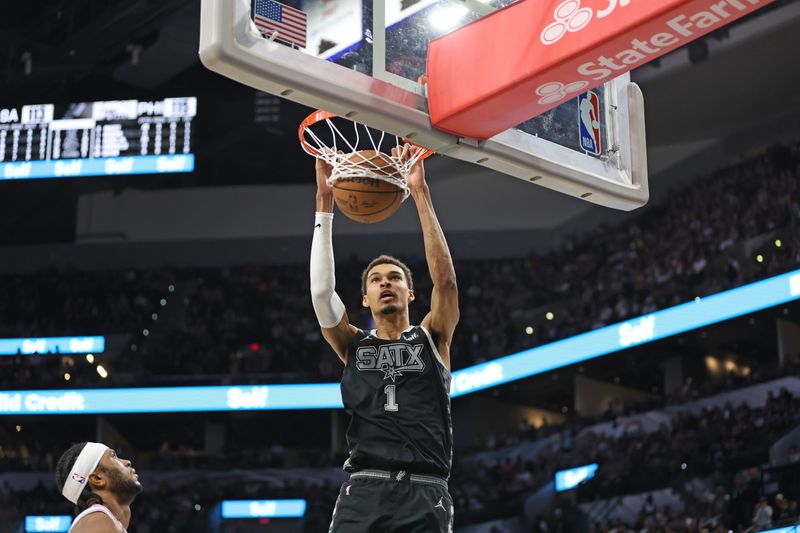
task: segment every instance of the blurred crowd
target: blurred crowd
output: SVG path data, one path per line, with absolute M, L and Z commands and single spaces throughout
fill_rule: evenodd
M 512 259 L 456 260 L 460 291 L 461 320 L 455 334 L 453 365 L 457 369 L 795 269 L 800 265 L 800 195 L 800 144 L 780 146 L 672 192 L 663 203 L 646 207 L 621 226 L 600 228 L 566 239 L 561 249 Z M 332 381 L 341 372 L 336 359 L 321 337 L 310 302 L 307 265 L 255 266 L 208 269 L 96 272 L 55 272 L 0 276 L 0 335 L 13 338 L 70 335 L 112 335 L 108 350 L 117 355 L 105 364 L 111 375 L 104 380 L 77 356 L 0 356 L 0 388 L 74 387 L 265 382 Z M 337 287 L 357 325 L 368 328 L 371 318 L 360 305 L 361 260 L 338 258 Z M 412 307 L 412 322 L 429 304 L 430 285 L 425 264 L 411 264 L 419 297 Z M 751 255 L 756 242 L 770 240 L 758 248 L 760 263 Z
M 461 314 L 452 362 L 457 369 L 798 268 L 800 264 L 800 144 L 776 148 L 697 181 L 615 228 L 604 227 L 567 239 L 560 250 L 513 259 L 457 261 Z M 213 269 L 82 272 L 64 271 L 0 276 L 0 338 L 106 335 L 109 353 L 90 363 L 84 356 L 22 355 L 0 357 L 0 389 L 326 381 L 336 381 L 342 368 L 321 337 L 310 303 L 306 265 L 254 266 Z M 732 404 L 679 415 L 651 434 L 632 429 L 615 436 L 581 431 L 600 420 L 569 418 L 566 423 L 535 428 L 523 423 L 516 432 L 498 435 L 456 458 L 450 484 L 460 524 L 519 515 L 529 494 L 551 480 L 556 470 L 596 462 L 602 465 L 596 477 L 577 491 L 579 503 L 671 486 L 687 505 L 681 513 L 646 502 L 635 521 L 574 522 L 579 513 L 565 505 L 536 520 L 535 532 L 645 533 L 742 531 L 751 525 L 761 528 L 797 519 L 798 478 L 778 484 L 783 492 L 764 494 L 764 470 L 769 445 L 800 422 L 800 400 L 784 390 L 770 395 L 763 409 Z M 282 487 L 214 482 L 174 489 L 153 485 L 142 495 L 131 532 L 202 531 L 211 507 L 223 497 L 302 497 L 311 502 L 304 531 L 325 531 L 337 492 L 330 484 L 300 483 Z M 191 439 L 171 438 L 141 458 L 143 468 L 215 471 L 236 468 L 338 467 L 343 460 L 326 450 L 294 450 L 289 461 L 280 441 L 258 448 L 238 447 L 232 438 L 223 453 L 208 455 Z M 758 368 L 746 376 L 687 380 L 685 386 L 656 405 L 613 403 L 600 419 L 610 421 L 655 407 L 678 404 L 798 371 L 789 364 L 779 369 Z M 0 472 L 52 470 L 64 443 L 42 439 L 27 440 L 11 427 L 0 427 Z M 12 508 L 27 514 L 69 513 L 69 509 L 49 485 L 22 492 L 6 485 L 0 488 L 0 510 Z M 360 304 L 361 260 L 338 258 L 337 287 L 356 323 L 367 328 L 370 318 Z M 419 298 L 412 308 L 412 322 L 429 306 L 430 283 L 424 264 L 411 264 Z M 543 447 L 533 458 L 502 454 L 506 446 L 555 438 L 556 445 Z M 701 494 L 688 494 L 684 483 L 695 478 L 710 480 L 712 488 Z M 795 445 L 786 460 L 796 471 L 800 458 Z M 476 459 L 486 449 L 497 451 L 490 462 Z M 102 362 L 109 371 L 108 378 L 99 377 L 95 366 Z M 758 248 L 761 262 L 750 256 Z
M 635 424 L 626 425 L 625 431 L 614 434 L 592 432 L 588 419 L 536 429 L 521 427 L 519 435 L 503 448 L 498 448 L 488 461 L 485 454 L 461 457 L 453 471 L 451 489 L 456 507 L 473 520 L 486 520 L 519 515 L 526 497 L 534 490 L 553 480 L 556 471 L 593 463 L 602 465 L 593 479 L 578 488 L 578 502 L 606 499 L 668 487 L 680 488 L 688 480 L 700 478 L 712 480 L 732 493 L 741 482 L 741 473 L 752 467 L 769 463 L 768 449 L 777 438 L 800 424 L 800 399 L 783 389 L 775 394 L 770 393 L 764 408 L 752 408 L 746 404 L 707 408 L 696 414 L 685 410 L 651 433 L 645 433 Z M 728 527 L 746 522 L 746 517 L 734 512 L 749 506 L 756 491 L 733 501 L 726 517 Z M 518 443 L 540 442 L 554 435 L 558 437 L 529 457 L 519 451 Z M 800 466 L 800 457 L 796 445 L 791 447 L 785 461 Z
M 209 531 L 210 517 L 219 512 L 217 505 L 223 500 L 252 499 L 304 499 L 308 503 L 300 532 L 326 532 L 339 487 L 328 481 L 290 480 L 280 483 L 273 481 L 267 482 L 241 478 L 235 479 L 196 480 L 191 483 L 147 483 L 146 478 L 142 479 L 144 489 L 132 506 L 132 519 L 128 533 L 180 533 Z M 73 514 L 72 506 L 52 487 L 39 483 L 31 490 L 15 490 L 8 484 L 0 488 L 0 510 L 9 508 L 16 509 L 17 520 L 0 525 L 0 531 L 18 531 L 18 518 L 27 515 L 48 516 Z M 238 531 L 236 521 L 226 523 L 220 531 L 231 533 Z M 8 525 L 15 529 L 4 529 Z
M 734 517 L 733 498 L 722 486 L 699 494 L 692 494 L 684 500 L 688 505 L 680 512 L 668 505 L 661 507 L 655 505 L 651 497 L 646 499 L 634 520 L 615 519 L 592 524 L 587 533 L 722 533 L 752 531 L 752 532 L 765 531 L 771 528 L 797 524 L 800 519 L 796 499 L 789 499 L 780 492 L 771 497 L 764 495 L 758 496 L 754 505 L 745 505 L 740 509 L 741 521 Z M 537 533 L 560 531 L 564 532 L 565 528 L 559 526 L 559 518 L 544 520 L 544 527 L 533 530 Z
M 669 425 L 664 424 L 654 433 L 640 434 L 633 425 L 619 438 L 589 433 L 576 440 L 572 450 L 562 450 L 555 461 L 565 467 L 591 463 L 604 464 L 594 480 L 579 491 L 581 499 L 607 498 L 614 495 L 636 493 L 666 486 L 680 477 L 704 477 L 734 472 L 742 468 L 769 462 L 768 447 L 786 431 L 800 424 L 800 399 L 783 390 L 778 395 L 770 395 L 764 408 L 752 408 L 746 405 L 705 408 L 698 414 L 684 412 L 674 417 Z
M 549 516 L 538 515 L 529 531 L 540 533 L 718 533 L 757 531 L 798 523 L 798 498 L 781 492 L 764 495 L 760 477 L 765 473 L 757 469 L 748 469 L 734 484 L 727 486 L 720 485 L 700 490 L 682 491 L 683 508 L 679 510 L 669 505 L 657 506 L 651 496 L 644 498 L 638 512 L 631 519 L 617 518 L 596 521 L 584 516 L 574 504 L 562 500 Z M 326 532 L 338 491 L 337 483 L 327 480 L 290 480 L 280 483 L 238 479 L 227 479 L 179 484 L 149 483 L 144 478 L 145 490 L 134 503 L 130 533 L 179 533 L 191 531 L 207 531 L 216 506 L 223 500 L 250 499 L 280 499 L 299 498 L 307 501 L 307 510 L 298 531 L 311 532 Z M 41 483 L 29 490 L 15 490 L 7 484 L 0 488 L 0 508 L 17 509 L 17 516 L 71 514 L 71 506 L 52 488 Z M 223 524 L 221 531 L 232 533 L 237 531 L 237 522 L 231 521 Z M 465 524 L 465 514 L 457 510 L 457 523 Z M 800 464 L 793 464 L 793 475 L 800 473 Z
M 625 533 L 636 531 L 645 533 L 743 531 L 756 519 L 775 524 L 798 519 L 797 501 L 800 496 L 800 442 L 791 445 L 779 468 L 766 471 L 768 447 L 789 429 L 800 426 L 800 398 L 783 389 L 769 393 L 765 406 L 753 408 L 745 404 L 706 408 L 694 414 L 689 410 L 682 411 L 652 433 L 640 432 L 635 424 L 618 433 L 594 432 L 589 419 L 538 428 L 520 426 L 516 443 L 549 441 L 530 457 L 497 449 L 488 456 L 483 450 L 457 454 L 449 485 L 457 511 L 457 525 L 522 515 L 526 499 L 536 490 L 552 481 L 555 471 L 595 462 L 602 465 L 593 479 L 577 488 L 577 504 L 670 487 L 681 496 L 685 508 L 680 512 L 668 507 L 657 509 L 650 500 L 633 522 L 582 515 L 565 499 L 551 515 L 538 517 L 535 531 L 570 533 L 589 531 Z M 318 483 L 295 483 L 279 488 L 248 484 L 244 489 L 218 482 L 196 483 L 184 490 L 170 490 L 153 485 L 138 502 L 134 531 L 202 531 L 208 520 L 208 512 L 218 500 L 240 497 L 264 498 L 303 497 L 311 504 L 304 531 L 325 531 L 338 489 L 321 479 Z M 229 448 L 224 455 L 208 456 L 177 439 L 136 458 L 136 468 L 143 472 L 173 470 L 218 473 L 243 469 L 253 472 L 266 468 L 327 468 L 341 465 L 342 459 L 325 450 L 289 451 L 278 442 L 252 449 Z M 49 486 L 41 485 L 30 491 L 19 491 L 6 484 L 0 492 L 0 509 L 14 508 L 19 515 L 70 512 L 68 507 Z M 60 450 L 56 446 L 37 456 L 31 443 L 22 470 L 50 471 Z M 7 447 L 0 450 L 0 470 L 15 471 L 19 465 L 9 461 Z M 692 480 L 705 479 L 706 490 L 688 489 Z M 763 496 L 768 496 L 770 511 L 758 509 Z M 773 487 L 770 496 L 765 494 L 766 487 Z

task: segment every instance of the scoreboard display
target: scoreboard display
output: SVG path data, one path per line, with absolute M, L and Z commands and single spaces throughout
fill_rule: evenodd
M 59 104 L 40 104 L 0 109 L 0 179 L 58 178 L 130 174 L 190 172 L 194 170 L 194 156 L 192 150 L 192 124 L 197 112 L 197 99 L 193 97 L 179 97 L 153 101 L 123 100 Z

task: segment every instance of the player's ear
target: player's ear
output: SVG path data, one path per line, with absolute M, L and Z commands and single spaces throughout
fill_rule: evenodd
M 366 293 L 365 295 L 364 293 L 362 296 L 362 305 L 364 308 L 368 308 L 369 306 L 369 304 Z
M 408 301 L 410 302 L 414 301 L 415 297 L 414 291 L 413 290 L 409 290 L 408 295 Z
M 92 490 L 102 490 L 106 488 L 107 483 L 107 479 L 103 471 L 98 468 L 94 472 L 90 474 L 88 478 L 89 484 Z

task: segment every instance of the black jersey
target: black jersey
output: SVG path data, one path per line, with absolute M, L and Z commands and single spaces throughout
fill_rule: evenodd
M 377 338 L 373 332 L 359 330 L 348 345 L 347 362 L 343 374 L 341 388 L 344 405 L 351 418 L 347 433 L 350 455 L 344 466 L 346 470 L 351 472 L 363 469 L 374 469 L 436 475 L 448 478 L 452 460 L 452 431 L 449 394 L 451 377 L 444 365 L 429 332 L 421 326 L 412 326 L 404 332 L 399 340 L 385 340 Z

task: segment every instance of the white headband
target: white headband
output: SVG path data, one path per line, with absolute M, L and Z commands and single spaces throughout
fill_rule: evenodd
M 88 442 L 84 447 L 74 464 L 69 475 L 64 483 L 62 495 L 75 505 L 86 485 L 89 475 L 95 470 L 107 448 L 104 444 Z

